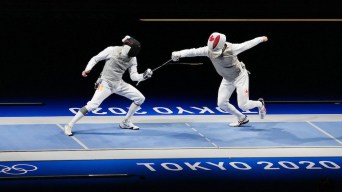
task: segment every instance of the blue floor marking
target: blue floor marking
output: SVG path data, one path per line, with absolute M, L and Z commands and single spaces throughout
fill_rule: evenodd
M 100 148 L 175 148 L 198 147 L 212 147 L 212 145 L 199 137 L 196 132 L 190 129 L 185 123 L 137 123 L 136 125 L 140 126 L 140 130 L 128 130 L 119 128 L 118 124 L 76 124 L 73 130 L 74 136 L 76 137 L 89 148 L 93 149 Z
M 122 129 L 116 124 L 76 124 L 73 130 L 74 136 L 81 142 L 90 149 L 142 148 L 213 148 L 217 145 L 219 147 L 262 147 L 329 146 L 341 146 L 341 144 L 315 128 L 307 122 L 252 122 L 243 127 L 229 127 L 227 123 L 217 123 L 209 122 L 207 123 L 173 123 L 136 123 L 141 128 L 139 131 Z M 0 129 L 2 133 L 0 136 L 0 150 L 52 150 L 75 149 L 82 149 L 82 147 L 68 136 L 64 135 L 63 131 L 55 124 L 37 124 L 33 125 L 0 125 Z M 329 133 L 334 137 L 341 140 L 342 135 L 340 130 L 342 122 L 315 122 L 321 129 Z M 206 140 L 207 137 L 210 141 Z
M 253 122 L 241 127 L 229 127 L 227 123 L 191 123 L 189 124 L 206 136 L 219 146 L 222 147 L 246 147 L 285 146 L 336 146 L 340 145 L 327 136 L 317 130 L 307 123 L 305 122 Z
M 13 151 L 20 150 L 55 150 L 66 149 L 64 150 L 73 149 L 82 149 L 79 145 L 68 138 L 64 134 L 60 128 L 55 124 L 35 124 L 31 125 L 0 125 L 1 134 L 0 135 L 0 150 L 9 150 Z

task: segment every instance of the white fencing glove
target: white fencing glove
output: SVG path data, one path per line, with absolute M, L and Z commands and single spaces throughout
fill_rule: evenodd
M 180 52 L 179 52 L 175 51 L 177 52 L 172 52 L 171 60 L 172 59 L 174 61 L 178 61 L 179 59 L 180 57 L 181 59 L 181 55 Z
M 144 80 L 147 79 L 151 78 L 153 73 L 153 72 L 149 67 L 143 74 L 143 78 Z

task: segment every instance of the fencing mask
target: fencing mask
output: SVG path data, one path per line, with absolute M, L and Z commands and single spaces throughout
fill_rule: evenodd
M 211 34 L 208 40 L 207 45 L 210 51 L 214 53 L 221 54 L 222 50 L 224 47 L 226 40 L 226 36 L 223 34 L 216 32 L 215 32 Z
M 135 39 L 127 35 L 128 36 L 125 36 L 122 40 L 122 41 L 124 45 L 124 46 L 123 50 L 125 54 L 129 57 L 133 57 L 137 56 L 140 51 L 141 47 L 141 44 Z

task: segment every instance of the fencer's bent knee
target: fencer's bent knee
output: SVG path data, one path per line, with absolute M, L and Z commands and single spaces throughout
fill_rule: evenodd
M 98 103 L 90 102 L 89 101 L 85 107 L 89 113 L 89 111 L 92 111 L 98 108 L 100 104 Z
M 218 101 L 217 104 L 218 107 L 225 110 L 226 109 L 228 105 L 226 104 L 229 102 L 225 102 L 222 100 L 223 101 Z
M 134 103 L 139 106 L 143 104 L 145 100 L 145 96 L 141 95 L 140 97 L 134 100 Z
M 248 105 L 248 103 L 238 103 L 239 108 L 244 111 L 245 111 L 249 110 Z

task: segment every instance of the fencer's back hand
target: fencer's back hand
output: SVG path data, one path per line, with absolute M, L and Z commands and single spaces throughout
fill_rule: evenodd
M 88 71 L 84 70 L 83 72 L 82 70 L 82 75 L 83 77 L 87 77 L 90 72 L 91 71 Z
M 146 79 L 148 79 L 152 77 L 153 72 L 149 67 L 143 74 L 143 78 Z
M 267 42 L 268 41 L 268 37 L 267 36 L 263 36 L 263 42 Z
M 178 61 L 181 57 L 180 53 L 176 51 L 174 52 L 172 52 L 171 59 L 174 61 Z

